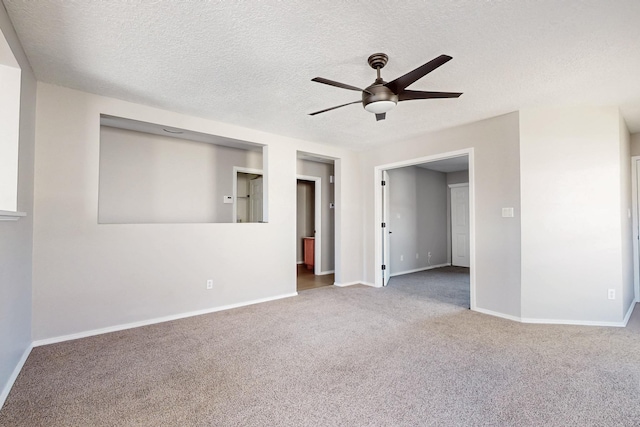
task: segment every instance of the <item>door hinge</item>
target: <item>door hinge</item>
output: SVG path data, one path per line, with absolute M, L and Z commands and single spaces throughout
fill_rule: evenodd
M 384 222 L 382 222 L 381 225 L 382 228 L 385 228 L 386 227 L 386 223 Z
M 386 185 L 386 181 L 382 180 L 384 181 L 381 181 L 381 185 L 384 186 Z
M 386 265 L 383 265 L 381 266 L 382 270 L 386 270 Z

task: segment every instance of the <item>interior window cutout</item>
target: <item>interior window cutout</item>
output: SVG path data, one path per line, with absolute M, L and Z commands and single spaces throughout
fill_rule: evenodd
M 246 168 L 235 167 L 234 170 L 235 187 L 236 191 L 233 199 L 235 204 L 234 214 L 235 222 L 239 223 L 248 222 L 264 222 L 263 211 L 263 184 L 264 180 L 262 170 L 253 170 Z
M 100 224 L 200 223 L 267 222 L 267 190 L 264 164 L 266 160 L 266 146 L 183 129 L 105 115 L 101 115 L 100 128 L 99 191 L 98 220 Z
M 17 210 L 18 178 L 19 125 L 20 115 L 21 69 L 4 35 L 0 31 L 0 95 L 0 142 L 0 220 L 15 219 L 19 217 Z

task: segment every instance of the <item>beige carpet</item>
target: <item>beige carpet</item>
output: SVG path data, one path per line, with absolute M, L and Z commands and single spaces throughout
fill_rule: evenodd
M 472 312 L 464 307 L 466 274 L 454 268 L 396 278 L 383 290 L 358 285 L 346 288 L 325 287 L 302 292 L 298 297 L 34 349 L 0 414 L 0 426 L 640 426 L 640 341 L 638 329 L 533 325 L 521 324 Z M 446 297 L 433 292 L 434 286 L 446 289 L 446 282 L 454 289 Z

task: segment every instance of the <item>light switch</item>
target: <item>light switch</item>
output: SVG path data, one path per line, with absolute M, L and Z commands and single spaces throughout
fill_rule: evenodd
M 233 203 L 233 199 L 232 196 L 223 196 L 223 203 L 226 204 L 231 204 Z
M 510 207 L 511 208 L 502 208 L 502 217 L 514 217 L 514 208 Z

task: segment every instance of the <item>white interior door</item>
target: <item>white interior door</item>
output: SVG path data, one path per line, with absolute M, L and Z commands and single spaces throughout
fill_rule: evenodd
M 250 180 L 250 195 L 249 199 L 250 203 L 249 220 L 251 222 L 263 222 L 263 179 L 261 175 L 260 177 Z
M 451 188 L 451 243 L 452 253 L 451 260 L 453 266 L 470 267 L 470 238 L 469 215 L 469 188 L 467 184 L 466 186 L 457 186 Z
M 388 225 L 389 219 L 389 176 L 387 171 L 382 171 L 382 225 L 381 229 L 382 235 L 382 247 L 383 251 L 382 262 L 382 268 L 383 286 L 387 286 L 390 278 L 390 272 L 389 229 Z

